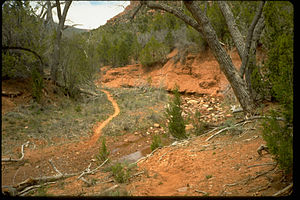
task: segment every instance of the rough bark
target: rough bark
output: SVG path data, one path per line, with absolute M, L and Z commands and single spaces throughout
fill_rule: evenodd
M 60 60 L 60 47 L 62 35 L 62 33 L 64 26 L 65 21 L 68 10 L 72 2 L 73 1 L 67 1 L 64 8 L 62 15 L 61 13 L 61 9 L 60 5 L 59 0 L 56 0 L 56 4 L 59 21 L 59 23 L 56 30 L 56 37 L 54 43 L 54 49 L 52 62 L 51 69 L 51 78 L 54 83 L 58 82 L 57 81 L 57 73 L 59 68 Z
M 254 70 L 258 67 L 256 63 L 256 50 L 258 42 L 259 39 L 264 27 L 264 17 L 262 16 L 259 20 L 254 30 L 252 40 L 250 49 L 249 54 L 249 60 L 246 66 L 245 67 L 245 78 L 247 85 L 248 89 L 250 92 L 253 99 L 257 101 L 258 95 L 255 90 L 252 86 L 251 75 Z
M 240 73 L 241 77 L 243 77 L 245 72 L 246 66 L 248 63 L 249 57 L 249 53 L 252 41 L 253 35 L 254 30 L 258 22 L 261 17 L 263 8 L 265 3 L 265 1 L 262 1 L 259 6 L 257 10 L 256 14 L 249 28 L 246 40 L 245 47 L 243 54 L 242 60 L 242 64 L 240 68 Z
M 233 39 L 235 45 L 238 51 L 238 53 L 241 59 L 242 60 L 244 53 L 243 54 L 245 47 L 245 43 L 241 33 L 240 32 L 235 21 L 235 19 L 232 12 L 227 3 L 228 2 L 222 1 L 218 1 L 219 8 L 220 8 L 222 13 L 224 17 L 230 33 Z
M 203 31 L 203 35 L 217 60 L 223 73 L 224 73 L 227 79 L 230 83 L 236 96 L 240 103 L 245 113 L 250 113 L 251 115 L 254 111 L 255 105 L 249 92 L 247 88 L 246 83 L 240 76 L 228 54 L 227 54 L 225 50 L 220 44 L 216 34 L 206 15 L 199 8 L 197 2 L 185 1 L 184 3 L 187 8 L 198 23 Z

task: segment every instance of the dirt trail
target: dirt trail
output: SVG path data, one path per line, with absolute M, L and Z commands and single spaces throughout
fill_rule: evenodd
M 93 135 L 88 143 L 91 143 L 89 144 L 94 145 L 100 136 L 101 135 L 101 131 L 112 119 L 118 115 L 119 115 L 120 111 L 119 107 L 117 103 L 113 98 L 109 92 L 105 90 L 100 90 L 106 94 L 108 99 L 112 104 L 115 110 L 113 115 L 112 115 L 103 122 L 102 123 L 100 122 L 94 130 L 94 135 Z
M 80 141 L 73 141 L 63 144 L 59 145 L 47 146 L 40 149 L 35 149 L 29 148 L 25 149 L 25 155 L 24 160 L 26 160 L 27 164 L 20 166 L 16 163 L 11 163 L 5 164 L 4 168 L 2 168 L 2 185 L 11 185 L 23 181 L 29 177 L 37 177 L 42 174 L 47 175 L 53 174 L 53 169 L 49 165 L 48 160 L 51 159 L 56 164 L 59 169 L 65 173 L 71 173 L 81 171 L 88 165 L 94 157 L 98 150 L 96 146 L 97 141 L 101 135 L 102 130 L 110 121 L 120 113 L 120 110 L 116 102 L 108 91 L 104 90 L 100 90 L 106 94 L 108 99 L 112 104 L 115 110 L 113 114 L 109 116 L 106 120 L 102 122 L 98 122 L 93 129 L 93 135 L 88 138 L 83 137 Z M 16 169 L 19 168 L 22 173 L 16 173 Z M 21 176 L 23 172 L 24 176 Z

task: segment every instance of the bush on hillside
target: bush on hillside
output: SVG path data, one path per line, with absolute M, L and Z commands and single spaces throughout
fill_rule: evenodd
M 187 138 L 186 132 L 185 129 L 185 121 L 182 116 L 181 100 L 179 91 L 177 86 L 173 91 L 174 95 L 173 99 L 170 99 L 169 104 L 169 105 L 166 109 L 166 114 L 165 112 L 166 117 L 169 121 L 168 126 L 169 131 L 172 136 L 178 139 L 183 139 Z
M 268 59 L 265 65 L 266 76 L 271 89 L 270 93 L 275 100 L 279 102 L 280 106 L 280 110 L 271 112 L 272 119 L 266 119 L 264 125 L 263 136 L 266 141 L 271 153 L 274 155 L 280 166 L 283 169 L 287 172 L 292 172 L 293 164 L 293 65 L 294 67 L 293 58 L 293 5 L 288 2 L 271 2 L 266 5 L 264 14 L 265 18 L 266 30 L 264 37 L 264 45 L 268 50 Z M 275 117 L 280 117 L 284 118 L 284 121 L 278 121 Z
M 166 60 L 166 56 L 168 52 L 169 54 L 169 48 L 168 50 L 167 46 L 162 43 L 160 43 L 152 36 L 150 40 L 142 50 L 139 57 L 140 59 L 140 61 L 143 66 L 150 67 L 156 64 L 164 64 Z

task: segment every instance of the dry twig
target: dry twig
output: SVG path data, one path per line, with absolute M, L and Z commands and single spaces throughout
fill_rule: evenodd
M 278 196 L 284 193 L 293 187 L 293 183 L 292 183 L 283 189 L 279 191 L 272 195 L 273 196 Z
M 25 155 L 24 151 L 24 147 L 28 147 L 28 146 L 30 142 L 28 141 L 22 145 L 21 148 L 21 154 L 22 154 L 20 158 L 18 159 L 12 159 L 11 157 L 9 158 L 4 158 L 3 157 L 2 162 L 15 162 L 22 161 Z

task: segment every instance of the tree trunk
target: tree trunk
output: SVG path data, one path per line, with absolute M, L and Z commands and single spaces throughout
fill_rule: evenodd
M 248 113 L 253 114 L 255 105 L 249 91 L 248 91 L 246 83 L 240 76 L 239 72 L 237 71 L 230 58 L 223 47 L 220 44 L 216 34 L 206 15 L 203 13 L 196 2 L 186 1 L 184 3 L 187 8 L 191 13 L 194 18 L 198 23 L 203 31 L 203 35 L 217 60 L 219 64 L 222 71 L 231 85 L 235 94 L 243 109 L 244 113 Z
M 65 21 L 68 10 L 72 2 L 73 1 L 67 1 L 64 8 L 63 13 L 62 15 L 61 13 L 61 9 L 59 1 L 60 0 L 56 0 L 57 13 L 58 15 L 59 23 L 56 30 L 56 35 L 54 43 L 54 49 L 52 62 L 51 69 L 51 78 L 54 83 L 58 82 L 57 81 L 58 71 L 60 63 L 60 47 L 62 35 L 62 33 L 64 26 Z
M 242 60 L 244 53 L 243 54 L 245 47 L 245 43 L 241 33 L 240 32 L 235 21 L 233 14 L 226 1 L 218 1 L 219 8 L 220 8 L 222 13 L 224 17 L 230 33 L 233 39 L 235 45 L 237 49 L 241 60 Z

